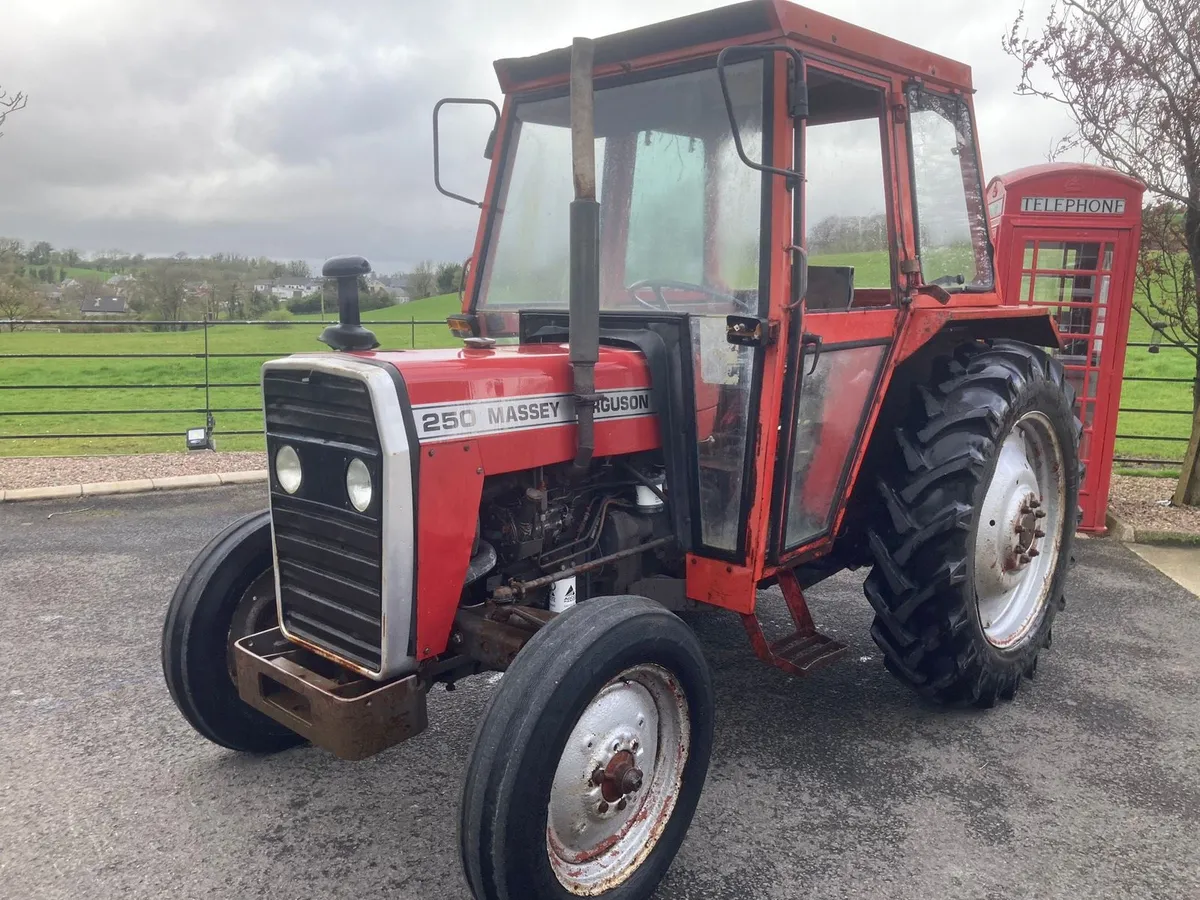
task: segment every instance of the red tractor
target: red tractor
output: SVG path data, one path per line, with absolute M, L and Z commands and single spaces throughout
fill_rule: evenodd
M 232 525 L 201 552 L 180 583 L 164 626 L 163 667 L 175 704 L 202 736 L 231 749 L 266 754 L 307 741 L 359 760 L 422 731 L 428 690 L 489 670 L 504 671 L 479 728 L 463 791 L 459 839 L 466 878 L 476 898 L 648 897 L 680 847 L 706 778 L 714 727 L 713 682 L 696 637 L 675 611 L 715 606 L 738 613 L 760 658 L 798 676 L 841 657 L 848 648 L 815 630 L 802 590 L 843 569 L 871 566 L 863 585 L 886 668 L 925 697 L 945 704 L 990 707 L 1033 675 L 1059 609 L 1077 515 L 1079 426 L 1062 368 L 1044 348 L 1058 347 L 1056 324 L 1037 308 L 1001 306 L 997 272 L 1020 262 L 993 258 L 966 66 L 779 0 L 756 0 L 495 65 L 506 99 L 486 148 L 491 168 L 461 313 L 449 321 L 460 349 L 384 352 L 358 319 L 357 278 L 371 269 L 360 257 L 329 260 L 323 274 L 338 281 L 340 321 L 321 336 L 333 350 L 270 361 L 262 370 L 271 508 Z M 758 591 L 779 585 L 796 631 L 769 641 L 755 616 Z

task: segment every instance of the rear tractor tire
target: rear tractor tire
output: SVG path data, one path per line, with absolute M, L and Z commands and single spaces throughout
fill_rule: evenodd
M 467 880 L 476 900 L 561 900 L 581 896 L 621 900 L 644 900 L 651 895 L 683 842 L 706 777 L 713 735 L 714 696 L 710 673 L 694 634 L 680 619 L 657 604 L 640 597 L 622 596 L 591 599 L 556 617 L 530 640 L 505 674 L 489 704 L 476 737 L 460 803 L 460 847 Z
M 165 680 L 177 708 L 198 733 L 218 745 L 235 750 L 263 754 L 281 751 L 305 742 L 303 738 L 244 703 L 237 692 L 231 657 L 233 641 L 277 625 L 269 511 L 248 515 L 231 524 L 203 548 L 183 575 L 169 605 L 162 636 L 162 663 Z
M 1016 341 L 966 343 L 933 368 L 943 379 L 932 387 L 919 386 L 906 422 L 896 430 L 897 451 L 891 469 L 881 472 L 878 485 L 887 511 L 867 534 L 875 563 L 863 589 L 876 614 L 872 634 L 892 675 L 938 703 L 987 707 L 1014 697 L 1023 676 L 1033 678 L 1041 649 L 1050 645 L 1054 615 L 1064 604 L 1063 589 L 1076 524 L 1080 471 L 1078 449 L 1081 426 L 1074 413 L 1074 394 L 1059 363 L 1042 350 Z

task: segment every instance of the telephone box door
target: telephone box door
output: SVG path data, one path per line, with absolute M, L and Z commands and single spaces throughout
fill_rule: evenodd
M 1131 229 L 1082 230 L 1071 228 L 1017 226 L 1013 230 L 1012 249 L 1020 264 L 1010 267 L 1004 295 L 1009 303 L 1047 307 L 1057 321 L 1062 347 L 1057 353 L 1076 392 L 1078 417 L 1084 425 L 1079 454 L 1086 470 L 1080 492 L 1081 528 L 1088 531 L 1104 531 L 1110 468 L 1120 396 L 1129 310 L 1117 308 L 1135 251 Z

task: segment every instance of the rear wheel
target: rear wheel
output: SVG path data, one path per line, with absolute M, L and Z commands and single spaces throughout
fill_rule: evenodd
M 591 896 L 637 900 L 648 897 L 665 873 L 684 838 L 705 781 L 713 732 L 713 693 L 709 671 L 694 635 L 682 621 L 653 602 L 633 596 L 590 599 L 556 618 L 527 644 L 502 680 L 481 723 L 465 781 L 460 816 L 460 845 L 468 883 L 478 900 Z
M 277 625 L 269 511 L 240 518 L 219 534 L 199 553 L 181 579 L 170 604 L 163 631 L 162 658 L 164 677 L 176 706 L 195 730 L 212 742 L 231 749 L 257 753 L 277 752 L 304 742 L 303 738 L 245 704 L 237 693 L 232 658 L 233 641 Z
M 1049 646 L 1054 615 L 1063 604 L 1063 588 L 1077 516 L 1079 424 L 1074 415 L 1074 395 L 1060 364 L 1042 350 L 1013 341 L 967 344 L 938 366 L 945 379 L 931 389 L 920 388 L 908 422 L 897 430 L 897 463 L 879 482 L 888 514 L 868 536 L 876 563 L 863 588 L 877 615 L 871 632 L 891 673 L 924 695 L 941 702 L 987 707 L 1015 695 L 1023 675 L 1033 677 L 1041 648 Z

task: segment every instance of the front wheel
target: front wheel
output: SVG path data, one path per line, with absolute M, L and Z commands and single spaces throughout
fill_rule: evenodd
M 1063 600 L 1063 588 L 1075 526 L 1080 474 L 1078 451 L 1080 426 L 1074 412 L 1074 395 L 1059 363 L 1040 349 L 1012 341 L 966 344 L 940 363 L 940 383 L 919 390 L 907 423 L 897 430 L 896 464 L 879 479 L 887 514 L 868 535 L 876 563 L 863 588 L 876 613 L 872 634 L 891 673 L 924 695 L 941 702 L 988 707 L 1015 694 L 1023 676 L 1033 677 L 1041 648 L 1049 645 L 1054 617 Z
M 165 680 L 176 706 L 196 731 L 214 743 L 235 750 L 258 753 L 278 752 L 304 742 L 303 738 L 244 703 L 237 692 L 231 653 L 234 640 L 277 625 L 269 511 L 247 516 L 231 524 L 203 548 L 183 575 L 169 606 L 162 637 L 162 663 Z
M 481 722 L 465 781 L 460 818 L 460 847 L 468 883 L 477 899 L 592 897 L 639 900 L 652 894 L 682 843 L 705 781 L 712 741 L 714 700 L 710 674 L 695 636 L 681 620 L 653 602 L 637 597 L 594 598 L 559 616 L 532 638 L 503 678 Z

